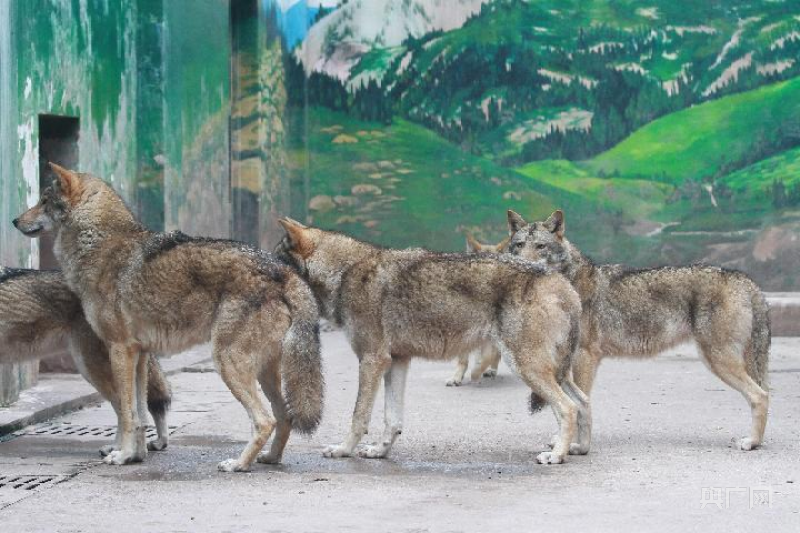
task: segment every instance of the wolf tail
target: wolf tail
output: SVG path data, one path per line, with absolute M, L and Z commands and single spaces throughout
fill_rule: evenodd
M 314 432 L 322 417 L 324 390 L 324 382 L 320 349 L 319 328 L 319 313 L 316 301 L 310 289 L 296 274 L 290 278 L 286 285 L 284 298 L 290 310 L 292 322 L 283 339 L 282 375 L 286 400 L 293 428 L 303 433 L 309 434 Z
M 571 313 L 570 318 L 569 332 L 566 342 L 557 348 L 557 352 L 560 358 L 556 373 L 556 380 L 560 386 L 567 377 L 571 371 L 572 366 L 578 356 L 580 340 L 580 310 L 576 313 Z M 536 393 L 531 392 L 529 402 L 529 407 L 531 414 L 535 414 L 546 406 L 548 402 Z
M 157 358 L 153 355 L 148 355 L 148 388 L 147 399 L 148 409 L 154 418 L 158 416 L 164 417 L 172 404 L 171 387 Z
M 751 337 L 744 356 L 747 374 L 763 389 L 768 392 L 768 363 L 771 340 L 769 309 L 766 299 L 761 291 L 756 287 L 751 296 L 752 314 L 752 320 Z

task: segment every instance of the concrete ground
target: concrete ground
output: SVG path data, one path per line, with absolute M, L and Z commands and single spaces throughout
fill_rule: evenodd
M 773 532 L 800 532 L 800 339 L 776 338 L 771 359 L 772 400 L 765 447 L 755 452 L 735 450 L 732 439 L 746 435 L 751 419 L 745 401 L 710 374 L 689 347 L 648 362 L 608 361 L 602 366 L 594 393 L 594 447 L 587 457 L 570 457 L 566 465 L 537 465 L 534 459 L 556 428 L 549 410 L 532 416 L 526 411 L 526 388 L 502 366 L 498 379 L 446 389 L 452 365 L 414 361 L 410 371 L 404 432 L 388 460 L 326 459 L 320 455 L 324 445 L 337 442 L 345 435 L 356 394 L 356 360 L 341 333 L 323 334 L 327 397 L 324 421 L 314 438 L 292 437 L 281 466 L 256 465 L 250 474 L 217 473 L 216 463 L 239 454 L 250 432 L 247 417 L 215 373 L 203 364 L 172 377 L 175 399 L 170 423 L 176 427 L 168 451 L 150 454 L 145 463 L 117 468 L 100 463 L 97 449 L 111 439 L 114 416 L 106 403 L 33 427 L 25 434 L 0 443 L 0 501 L 0 522 L 4 531 L 82 532 L 87 531 L 374 531 L 378 532 L 535 531 L 743 531 L 752 528 Z M 382 404 L 379 400 L 369 434 L 381 433 Z

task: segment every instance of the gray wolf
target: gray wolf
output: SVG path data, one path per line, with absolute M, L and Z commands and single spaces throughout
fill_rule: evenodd
M 30 237 L 51 228 L 55 233 L 54 250 L 69 288 L 78 295 L 90 326 L 107 345 L 121 407 L 122 447 L 105 458 L 106 463 L 119 464 L 141 461 L 146 454 L 141 420 L 146 380 L 144 353 L 171 354 L 211 340 L 214 362 L 224 382 L 249 414 L 254 434 L 239 457 L 218 464 L 221 471 L 247 471 L 258 455 L 259 462 L 274 463 L 280 460 L 291 429 L 309 433 L 317 427 L 322 413 L 323 381 L 319 348 L 318 309 L 313 293 L 293 269 L 266 253 L 235 242 L 188 237 L 180 232 L 154 233 L 141 226 L 116 192 L 99 178 L 51 165 L 55 173 L 54 184 L 43 192 L 39 203 L 14 221 L 18 229 Z M 257 388 L 258 381 L 271 404 L 274 417 L 264 406 Z M 274 429 L 275 433 L 269 453 L 259 454 Z
M 540 463 L 562 463 L 577 432 L 580 446 L 588 434 L 588 401 L 572 382 L 568 371 L 579 340 L 580 302 L 566 278 L 512 258 L 485 254 L 441 254 L 418 249 L 386 250 L 338 233 L 308 227 L 290 219 L 280 220 L 287 234 L 275 249 L 278 256 L 291 263 L 305 277 L 317 297 L 325 317 L 344 329 L 359 360 L 359 388 L 351 429 L 344 442 L 324 449 L 325 457 L 351 456 L 367 430 L 381 376 L 385 387 L 385 430 L 379 443 L 359 449 L 358 454 L 368 458 L 385 458 L 402 430 L 404 389 L 409 362 L 414 357 L 446 361 L 492 341 L 508 364 L 531 389 L 531 407 L 534 411 L 549 403 L 553 409 L 561 430 L 559 439 L 552 451 L 539 454 Z
M 565 238 L 565 220 L 562 211 L 556 211 L 545 221 L 528 223 L 517 213 L 509 211 L 510 253 L 565 275 L 573 284 L 581 298 L 583 308 L 581 350 L 573 366 L 574 380 L 583 392 L 589 395 L 600 361 L 605 357 L 623 357 L 644 358 L 689 341 L 695 342 L 707 367 L 725 383 L 742 394 L 751 406 L 752 425 L 750 436 L 741 439 L 738 446 L 743 450 L 751 450 L 761 445 L 767 420 L 769 397 L 767 379 L 769 350 L 771 341 L 768 305 L 759 287 L 742 273 L 709 266 L 667 267 L 633 271 L 618 265 L 595 265 Z
M 98 339 L 85 319 L 79 299 L 69 289 L 60 272 L 0 267 L 0 363 L 10 363 L 38 359 L 46 356 L 66 342 L 70 353 L 83 377 L 111 404 L 118 417 L 120 406 L 114 385 L 110 361 L 104 344 Z M 164 450 L 168 446 L 169 433 L 166 416 L 171 400 L 170 386 L 156 358 L 148 356 L 148 384 L 147 405 L 157 430 L 157 438 L 147 444 L 148 450 Z M 100 453 L 104 456 L 119 448 L 119 442 L 101 448 Z M 118 430 L 117 439 L 122 436 Z
M 497 375 L 501 354 L 490 342 L 480 348 L 470 353 L 464 353 L 458 357 L 454 375 L 446 382 L 446 386 L 460 386 L 468 367 L 471 354 L 474 359 L 473 369 L 470 378 L 472 382 L 477 382 L 483 377 L 493 378 Z M 507 238 L 495 245 L 479 243 L 472 235 L 466 234 L 467 252 L 478 253 L 491 253 L 496 254 L 505 252 L 509 239 Z

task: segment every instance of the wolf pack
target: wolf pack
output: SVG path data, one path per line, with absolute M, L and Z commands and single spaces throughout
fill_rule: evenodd
M 634 270 L 618 265 L 596 265 L 566 238 L 566 216 L 559 210 L 543 221 L 528 221 L 513 211 L 507 211 L 509 236 L 498 245 L 483 245 L 469 237 L 467 253 L 441 253 L 420 248 L 389 249 L 337 232 L 308 226 L 289 218 L 280 219 L 286 235 L 271 253 L 238 242 L 149 231 L 137 219 L 114 189 L 100 178 L 51 164 L 55 177 L 36 204 L 12 222 L 28 238 L 50 232 L 61 271 L 0 268 L 0 363 L 35 360 L 65 341 L 81 373 L 113 407 L 119 421 L 115 442 L 99 450 L 107 464 L 121 465 L 143 461 L 149 451 L 165 450 L 170 436 L 166 419 L 172 392 L 157 359 L 208 342 L 217 371 L 252 423 L 252 436 L 239 456 L 219 463 L 221 472 L 249 471 L 254 463 L 279 463 L 291 432 L 314 433 L 323 415 L 324 380 L 318 323 L 322 317 L 344 331 L 358 360 L 358 393 L 350 427 L 341 443 L 323 448 L 325 457 L 385 458 L 403 430 L 404 396 L 410 359 L 456 360 L 456 370 L 448 385 L 461 385 L 472 353 L 478 354 L 471 379 L 496 375 L 499 359 L 530 388 L 529 407 L 532 413 L 550 405 L 560 427 L 549 448 L 536 456 L 540 464 L 559 464 L 572 454 L 588 454 L 592 437 L 591 392 L 598 367 L 604 357 L 647 358 L 693 340 L 706 367 L 727 385 L 741 393 L 751 407 L 751 433 L 737 442 L 742 451 L 757 449 L 763 441 L 769 405 L 768 360 L 771 339 L 767 301 L 758 286 L 743 273 L 705 265 Z M 376 443 L 363 445 L 382 378 L 385 396 L 384 429 Z M 157 429 L 157 439 L 146 442 L 148 411 Z

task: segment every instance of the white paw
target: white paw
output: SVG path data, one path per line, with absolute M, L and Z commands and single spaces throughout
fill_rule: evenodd
M 456 387 L 461 386 L 462 382 L 461 380 L 457 380 L 451 379 L 446 382 L 446 386 L 449 387 Z
M 105 445 L 99 449 L 99 452 L 102 458 L 107 456 L 116 449 L 114 445 Z
M 130 463 L 141 462 L 143 458 L 128 452 L 127 453 L 122 450 L 113 450 L 102 459 L 106 464 L 119 465 L 132 464 Z
M 267 452 L 261 453 L 257 456 L 256 462 L 263 464 L 279 464 L 281 461 L 281 457 L 273 455 L 271 452 Z
M 166 449 L 168 445 L 167 441 L 160 438 L 151 441 L 147 443 L 147 449 L 150 451 L 162 451 Z
M 337 458 L 350 457 L 351 452 L 342 445 L 331 445 L 326 447 L 323 451 L 323 456 L 329 458 Z
M 229 459 L 224 461 L 223 461 L 218 464 L 218 470 L 222 472 L 245 472 L 249 471 L 249 466 L 244 466 L 240 465 L 238 459 Z
M 563 457 L 552 452 L 541 452 L 537 457 L 537 462 L 541 464 L 559 464 L 563 462 Z
M 753 439 L 749 438 L 743 438 L 737 443 L 740 450 L 746 451 L 750 451 L 758 448 L 760 445 L 756 443 Z
M 388 453 L 388 448 L 384 446 L 374 445 L 367 445 L 369 446 L 364 446 L 358 449 L 357 453 L 359 457 L 371 459 L 382 459 L 386 457 Z
M 569 450 L 569 455 L 585 455 L 589 453 L 589 446 L 584 446 L 578 443 L 571 443 Z
M 485 371 L 484 370 L 483 377 L 492 378 L 496 377 L 497 373 L 497 371 L 493 369 L 489 369 Z

